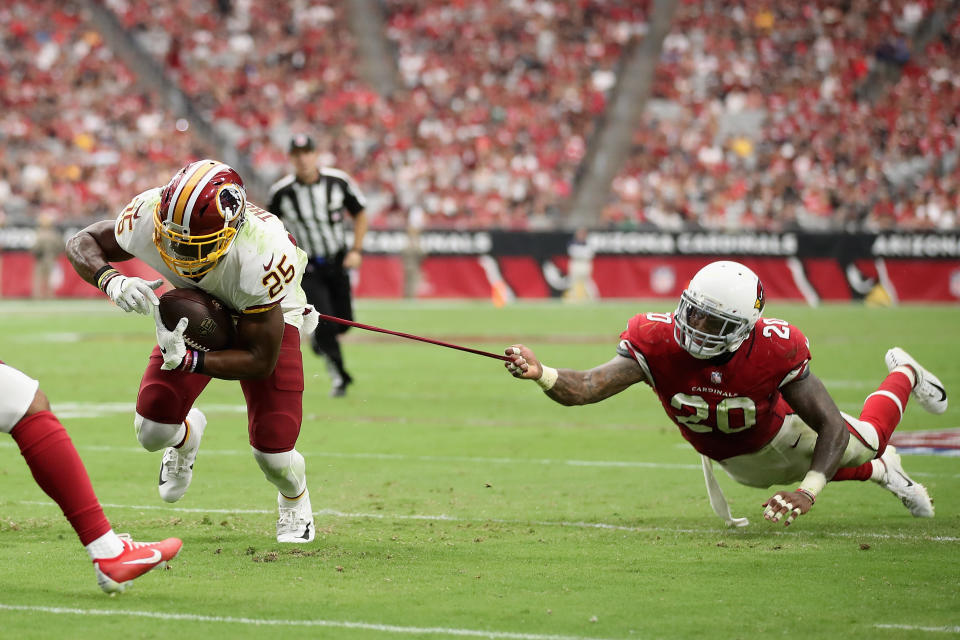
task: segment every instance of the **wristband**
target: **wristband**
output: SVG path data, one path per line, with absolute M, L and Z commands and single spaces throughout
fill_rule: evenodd
M 806 497 L 810 500 L 811 504 L 815 504 L 816 497 L 813 493 L 808 490 L 803 488 L 804 487 L 800 487 L 796 489 L 796 493 L 800 493 Z
M 101 291 L 106 292 L 106 286 L 109 281 L 120 274 L 120 272 L 110 264 L 107 264 L 102 267 L 94 274 L 94 278 L 96 285 Z
M 194 373 L 199 373 L 203 366 L 204 354 L 202 351 L 194 350 L 187 350 L 182 361 L 177 368 L 182 371 Z
M 555 384 L 558 378 L 558 372 L 556 369 L 541 364 L 542 372 L 541 377 L 534 381 L 544 390 L 550 390 Z
M 183 358 L 177 368 L 178 370 L 190 372 L 195 359 L 195 355 L 196 351 L 187 349 L 185 353 Z
M 805 494 L 811 494 L 815 498 L 822 490 L 826 484 L 827 480 L 824 474 L 818 471 L 810 470 L 807 474 L 797 490 Z

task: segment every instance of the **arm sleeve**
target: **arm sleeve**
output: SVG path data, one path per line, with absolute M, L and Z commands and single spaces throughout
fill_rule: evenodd
M 356 216 L 366 208 L 366 198 L 355 182 L 349 177 L 345 179 L 345 188 L 344 205 L 352 216 Z

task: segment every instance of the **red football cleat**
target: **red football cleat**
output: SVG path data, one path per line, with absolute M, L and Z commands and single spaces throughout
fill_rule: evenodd
M 131 540 L 127 534 L 119 535 L 125 549 L 115 558 L 97 559 L 93 561 L 99 585 L 104 592 L 109 593 L 123 592 L 135 579 L 155 568 L 162 565 L 177 555 L 183 545 L 179 538 L 170 538 L 157 542 L 138 542 Z

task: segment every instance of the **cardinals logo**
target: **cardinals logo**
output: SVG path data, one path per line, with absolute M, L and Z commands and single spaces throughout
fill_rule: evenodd
M 756 294 L 756 300 L 754 306 L 754 308 L 761 312 L 763 309 L 765 304 L 765 300 L 764 291 L 761 283 L 758 278 Z

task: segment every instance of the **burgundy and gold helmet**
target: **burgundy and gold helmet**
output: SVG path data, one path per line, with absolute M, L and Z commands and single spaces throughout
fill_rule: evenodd
M 209 272 L 229 250 L 243 220 L 246 207 L 246 197 L 242 179 L 232 167 L 214 160 L 206 159 L 192 163 L 181 169 L 161 191 L 161 199 L 155 211 L 154 241 L 163 260 L 170 269 L 182 276 L 195 278 Z

